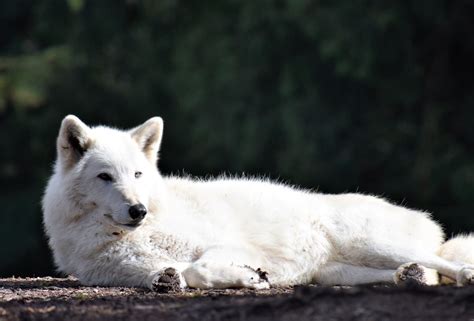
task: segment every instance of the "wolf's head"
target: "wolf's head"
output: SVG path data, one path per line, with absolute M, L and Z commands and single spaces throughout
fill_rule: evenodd
M 47 198 L 54 197 L 66 199 L 57 206 L 64 207 L 58 215 L 69 216 L 64 219 L 76 221 L 86 218 L 88 222 L 127 230 L 131 230 L 140 225 L 150 211 L 154 210 L 156 206 L 153 195 L 160 192 L 158 186 L 162 180 L 156 166 L 162 136 L 163 122 L 161 118 L 157 117 L 151 118 L 142 125 L 128 131 L 123 131 L 106 127 L 89 127 L 76 117 L 69 115 L 63 119 L 57 140 L 57 158 L 55 173 L 47 189 L 44 202 L 46 217 Z

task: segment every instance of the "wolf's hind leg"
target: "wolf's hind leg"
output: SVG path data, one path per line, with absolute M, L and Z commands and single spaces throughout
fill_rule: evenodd
M 258 258 L 249 251 L 232 248 L 218 247 L 220 248 L 212 248 L 206 251 L 201 257 L 182 272 L 187 284 L 191 287 L 204 289 L 215 288 L 241 288 L 266 289 L 270 286 L 265 272 L 260 269 L 258 265 Z
M 422 254 L 419 253 L 415 254 L 410 254 L 403 256 L 398 257 L 398 264 L 404 264 L 407 262 L 415 262 L 427 268 L 436 270 L 440 274 L 456 281 L 458 286 L 461 286 L 469 284 L 474 284 L 474 265 L 468 265 L 461 263 L 450 261 L 447 260 L 434 254 Z
M 456 262 L 452 260 L 447 260 L 430 251 L 425 250 L 421 245 L 410 247 L 410 244 L 404 244 L 386 243 L 384 244 L 377 244 L 370 247 L 363 247 L 359 248 L 366 256 L 364 260 L 365 264 L 370 265 L 373 261 L 382 266 L 395 269 L 408 262 L 414 262 L 427 268 L 435 270 L 440 274 L 456 281 L 459 286 L 470 284 L 474 284 L 474 265 Z
M 430 269 L 415 263 L 409 263 L 401 265 L 397 270 L 385 269 L 378 269 L 369 267 L 357 266 L 335 262 L 327 263 L 318 273 L 317 278 L 318 283 L 325 285 L 346 285 L 369 284 L 379 283 L 394 284 L 399 286 L 422 285 L 434 285 L 438 284 L 439 280 L 438 274 L 436 270 Z
M 385 269 L 377 269 L 368 267 L 358 266 L 336 262 L 330 262 L 325 265 L 316 273 L 316 282 L 323 285 L 353 285 L 362 284 L 385 283 L 394 283 L 395 270 Z

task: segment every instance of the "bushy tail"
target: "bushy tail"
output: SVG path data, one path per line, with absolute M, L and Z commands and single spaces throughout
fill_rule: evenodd
M 450 239 L 441 245 L 437 253 L 441 257 L 449 261 L 465 264 L 474 265 L 474 234 L 473 233 L 466 235 L 458 235 Z M 441 283 L 447 284 L 448 283 L 454 283 L 455 281 L 448 278 L 442 277 Z

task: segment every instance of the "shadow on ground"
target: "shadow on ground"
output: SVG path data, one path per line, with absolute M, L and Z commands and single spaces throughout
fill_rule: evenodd
M 449 286 L 441 287 L 427 287 L 404 289 L 381 286 L 347 287 L 330 287 L 306 286 L 291 288 L 279 288 L 258 291 L 248 290 L 190 290 L 176 294 L 158 294 L 145 289 L 116 287 L 83 287 L 75 279 L 35 278 L 0 279 L 0 320 L 141 320 L 240 320 L 295 320 L 299 321 L 312 320 L 381 320 L 474 320 L 474 286 L 459 288 Z

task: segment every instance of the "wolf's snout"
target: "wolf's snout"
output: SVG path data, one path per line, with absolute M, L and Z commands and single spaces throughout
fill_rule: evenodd
M 129 216 L 134 220 L 140 220 L 144 218 L 147 213 L 147 209 L 146 208 L 143 204 L 139 203 L 131 206 L 130 205 L 129 212 Z

